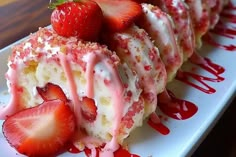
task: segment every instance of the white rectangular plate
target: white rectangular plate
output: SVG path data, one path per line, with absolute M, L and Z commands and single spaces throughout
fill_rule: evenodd
M 181 157 L 190 155 L 197 147 L 220 117 L 232 99 L 235 95 L 236 89 L 236 48 L 230 52 L 224 48 L 218 46 L 214 46 L 204 43 L 203 46 L 199 52 L 202 56 L 209 58 L 213 62 L 225 68 L 225 73 L 220 74 L 220 76 L 226 79 L 220 82 L 215 82 L 203 81 L 208 85 L 215 89 L 216 93 L 208 94 L 175 79 L 168 87 L 177 97 L 192 102 L 197 105 L 198 109 L 197 113 L 191 118 L 184 120 L 176 120 L 164 115 L 163 123 L 169 128 L 170 132 L 168 135 L 163 135 L 156 131 L 148 125 L 146 121 L 142 127 L 135 130 L 127 140 L 130 150 L 134 154 L 136 154 L 142 157 Z M 1 50 L 0 51 L 0 105 L 7 104 L 10 96 L 7 92 L 6 80 L 4 76 L 7 69 L 7 59 L 11 52 L 11 47 L 17 43 L 15 43 Z M 20 155 L 8 144 L 1 131 L 0 132 L 0 145 L 1 149 L 0 154 L 1 157 L 6 156 L 14 157 L 15 156 L 19 157 Z M 214 40 L 221 45 L 232 45 L 236 46 L 236 34 L 232 33 L 229 38 L 221 35 L 216 35 L 212 32 L 211 35 L 214 35 Z M 187 62 L 184 66 L 183 70 L 192 69 L 194 73 L 208 77 L 215 77 L 198 66 L 192 64 Z M 225 28 L 234 30 L 236 32 L 236 24 L 230 23 L 230 20 L 222 18 L 226 24 Z M 69 157 L 74 156 L 81 157 L 85 156 L 84 153 L 76 154 L 65 153 L 59 156 Z M 228 9 L 227 10 L 232 14 L 236 15 L 235 11 Z M 0 126 L 2 126 L 3 121 L 0 120 Z M 196 82 L 193 83 L 200 85 Z M 217 33 L 223 33 L 221 31 Z

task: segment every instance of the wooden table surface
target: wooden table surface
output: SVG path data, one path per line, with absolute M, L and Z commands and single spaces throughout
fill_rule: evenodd
M 33 0 L 35 1 L 27 0 L 0 0 L 0 49 L 28 35 L 29 33 L 34 32 L 39 28 L 37 27 L 43 27 L 49 25 L 50 21 L 50 17 L 51 11 L 47 7 L 49 0 Z M 221 118 L 214 127 L 209 134 L 196 150 L 192 156 L 195 157 L 236 157 L 236 123 L 233 121 L 236 120 L 236 98 L 230 103 L 229 107 Z

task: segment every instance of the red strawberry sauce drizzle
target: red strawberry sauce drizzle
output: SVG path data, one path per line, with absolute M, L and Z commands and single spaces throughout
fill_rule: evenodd
M 231 44 L 227 45 L 222 44 L 215 41 L 214 40 L 212 36 L 208 33 L 203 37 L 203 40 L 207 42 L 209 44 L 222 49 L 229 51 L 236 51 L 236 45 Z
M 212 30 L 209 32 L 219 35 L 232 39 L 234 39 L 236 34 L 236 28 L 234 27 L 228 27 L 224 26 L 223 22 L 221 21 L 214 27 L 216 28 Z
M 183 71 L 179 70 L 177 74 L 176 79 L 185 83 L 203 92 L 208 94 L 212 94 L 216 92 L 216 91 L 214 88 L 207 84 L 207 82 L 220 82 L 224 80 L 224 78 L 219 75 L 223 73 L 224 73 L 225 69 L 221 66 L 217 64 L 212 62 L 211 60 L 207 58 L 203 58 L 195 53 L 194 53 L 190 59 L 192 63 L 197 65 L 201 67 L 204 71 L 205 70 L 216 77 L 201 76 L 203 75 L 196 74 L 192 72 Z M 191 78 L 197 81 L 200 85 L 196 84 L 189 80 Z
M 159 101 L 158 105 L 161 111 L 168 116 L 174 119 L 179 120 L 185 120 L 190 118 L 198 111 L 198 107 L 193 103 L 185 100 L 179 99 L 170 91 L 164 91 L 163 93 L 159 95 Z
M 224 11 L 221 13 L 221 17 L 228 20 L 228 21 L 232 23 L 236 23 L 236 15 L 231 12 Z M 236 10 L 236 9 L 235 8 L 235 10 Z
M 178 98 L 170 91 L 166 90 L 158 96 L 158 100 L 159 100 L 158 104 L 157 104 L 160 110 L 167 116 L 174 119 L 179 120 L 185 120 L 190 118 L 194 115 L 195 115 L 198 110 L 198 108 L 194 103 L 184 100 Z M 149 126 L 153 128 L 155 130 L 163 135 L 167 135 L 170 133 L 170 129 L 166 126 L 160 121 L 158 123 L 156 116 L 157 116 L 155 113 L 151 115 L 149 120 L 148 121 Z
M 127 150 L 121 147 L 119 149 L 114 152 L 114 157 L 140 157 L 139 155 L 133 154 L 132 154 Z M 96 154 L 96 157 L 99 157 L 99 152 L 101 151 L 102 147 L 98 147 L 93 150 L 88 148 L 85 148 L 84 152 L 87 157 L 89 157 L 94 153 Z M 67 151 L 74 154 L 81 153 L 81 151 L 76 148 L 73 144 L 70 144 L 67 150 L 69 150 Z M 94 151 L 96 152 L 92 152 L 93 151 Z
M 199 90 L 208 94 L 211 94 L 216 92 L 216 90 L 212 87 L 207 84 L 207 80 L 209 82 L 220 82 L 224 80 L 225 79 L 219 75 L 223 73 L 224 73 L 225 69 L 223 67 L 212 62 L 210 59 L 201 57 L 201 56 L 196 53 L 194 53 L 190 59 L 192 63 L 197 65 L 211 74 L 215 76 L 215 78 L 208 77 L 195 74 L 191 72 L 182 71 L 178 71 L 178 73 L 176 77 L 176 79 L 181 81 Z M 163 113 L 169 117 L 174 118 L 172 119 L 183 120 L 188 119 L 195 115 L 198 110 L 198 108 L 194 103 L 184 100 L 178 98 L 174 96 L 174 94 L 170 91 L 164 91 L 163 93 L 158 96 L 159 100 L 158 106 Z M 148 122 L 149 125 L 154 129 L 160 133 L 164 135 L 165 135 L 169 134 L 170 130 L 164 124 L 160 122 L 156 122 L 150 118 Z M 189 77 L 192 77 L 205 87 L 205 88 L 193 83 L 188 80 Z
M 207 33 L 203 38 L 203 40 L 209 44 L 222 49 L 229 51 L 236 51 L 236 45 L 234 44 L 224 45 L 226 44 L 219 43 L 214 40 L 212 36 L 212 33 L 222 36 L 232 39 L 234 39 L 236 34 L 236 28 L 232 26 L 226 26 L 224 21 L 223 23 L 221 19 L 214 29 L 209 32 L 211 33 Z M 225 9 L 220 15 L 221 15 L 221 17 L 225 19 L 227 23 L 236 23 L 236 15 L 233 13 L 228 11 L 231 11 L 236 10 L 236 6 L 231 3 L 233 2 L 230 2 L 228 6 Z
M 169 128 L 162 123 L 157 123 L 153 122 L 150 118 L 148 121 L 149 126 L 153 128 L 155 130 L 163 135 L 168 135 L 170 132 Z

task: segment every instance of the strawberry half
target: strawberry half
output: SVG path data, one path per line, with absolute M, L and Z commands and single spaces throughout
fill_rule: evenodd
M 81 113 L 84 119 L 89 120 L 87 121 L 92 122 L 96 119 L 97 113 L 97 108 L 93 99 L 87 97 L 83 97 L 82 102 L 81 109 Z
M 103 17 L 102 11 L 100 7 L 94 1 L 88 0 L 76 0 L 70 1 L 62 0 L 58 0 L 58 2 L 50 4 L 50 8 L 57 8 L 52 12 L 51 17 L 51 23 L 54 30 L 60 35 L 66 37 L 75 36 L 79 38 L 80 39 L 91 41 L 91 40 L 95 40 L 97 39 L 101 29 Z
M 36 89 L 41 97 L 42 97 L 43 100 L 46 101 L 57 99 L 59 99 L 65 102 L 67 101 L 67 98 L 63 91 L 60 87 L 61 86 L 56 85 L 52 83 L 47 83 L 44 87 L 40 88 L 42 87 L 36 87 Z
M 142 13 L 142 10 L 141 5 L 136 2 L 129 0 L 93 0 L 98 3 L 98 5 L 102 8 L 104 19 L 104 23 L 107 28 L 111 31 L 115 32 L 124 30 L 125 29 L 131 25 Z
M 51 100 L 53 101 L 48 101 L 38 106 L 21 111 L 7 118 L 3 124 L 3 131 L 4 135 L 10 144 L 12 146 L 20 153 L 24 154 L 28 156 L 51 156 L 61 151 L 65 144 L 69 141 L 75 130 L 75 117 L 69 106 L 64 102 L 60 100 Z

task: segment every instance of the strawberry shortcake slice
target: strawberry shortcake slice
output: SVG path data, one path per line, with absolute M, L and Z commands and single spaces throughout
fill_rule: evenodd
M 111 141 L 115 143 L 121 144 L 134 128 L 142 125 L 144 110 L 144 106 L 143 99 L 141 95 L 141 89 L 138 81 L 138 77 L 129 67 L 125 62 L 121 63 L 117 55 L 98 43 L 83 42 L 74 37 L 66 38 L 58 35 L 51 28 L 42 28 L 34 34 L 30 35 L 29 39 L 14 47 L 12 55 L 10 56 L 8 65 L 9 69 L 6 75 L 8 87 L 12 96 L 12 100 L 9 105 L 1 109 L 0 116 L 3 119 L 21 110 L 35 106 L 42 103 L 46 99 L 43 95 L 44 91 L 48 90 L 48 83 L 58 85 L 65 94 L 70 103 L 70 106 L 76 117 L 76 127 L 79 131 L 83 130 L 87 136 L 95 139 L 99 139 L 100 143 L 95 142 L 98 140 L 86 140 L 78 139 L 74 142 L 82 148 L 82 146 L 96 146 Z M 61 94 L 57 94 L 59 98 Z
M 202 44 L 202 43 L 201 39 L 204 34 L 209 30 L 210 24 L 210 14 L 209 10 L 210 6 L 209 1 L 199 0 L 185 0 L 185 1 L 188 6 L 190 10 L 190 13 L 194 30 L 195 34 L 196 48 L 200 48 Z
M 142 16 L 138 22 L 138 25 L 145 29 L 150 36 L 153 41 L 154 39 L 154 42 L 155 46 L 159 49 L 161 58 L 165 66 L 167 73 L 167 81 L 169 82 L 174 78 L 177 71 L 181 66 L 183 62 L 183 54 L 180 50 L 177 40 L 177 39 L 174 33 L 174 27 L 170 17 L 158 7 L 150 4 L 143 3 L 142 6 L 143 11 L 143 15 Z
M 191 19 L 190 12 L 188 6 L 181 0 L 156 0 L 152 3 L 158 5 L 161 9 L 169 15 L 170 15 L 175 25 L 174 30 L 174 32 L 178 39 L 178 44 L 183 54 L 183 60 L 185 61 L 192 55 L 195 48 L 195 39 L 194 32 Z
M 125 31 L 113 33 L 112 35 L 108 36 L 107 42 L 111 49 L 115 51 L 119 57 L 122 62 L 127 64 L 138 76 L 140 85 L 143 90 L 142 94 L 145 101 L 145 117 L 149 115 L 156 110 L 157 100 L 157 95 L 164 91 L 166 84 L 167 76 L 166 72 L 165 67 L 160 58 L 158 49 L 154 45 L 150 38 L 146 32 L 146 31 L 142 29 L 137 27 L 136 25 L 132 25 L 132 26 L 125 30 Z

